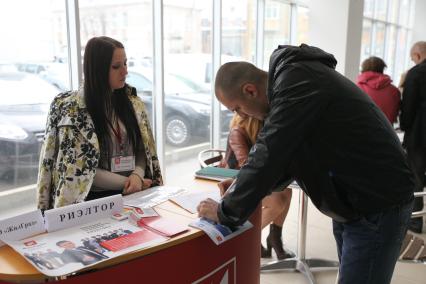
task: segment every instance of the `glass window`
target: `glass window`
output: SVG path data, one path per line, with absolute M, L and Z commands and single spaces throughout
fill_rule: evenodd
M 39 152 L 45 129 L 47 114 L 50 104 L 55 96 L 62 91 L 69 89 L 67 55 L 68 41 L 67 43 L 65 17 L 64 2 L 45 0 L 36 1 L 24 0 L 17 0 L 4 5 L 0 11 L 0 37 L 3 43 L 0 48 L 0 92 L 3 94 L 0 99 L 0 192 L 28 185 L 33 190 L 36 184 L 39 161 Z M 11 209 L 18 204 L 11 199 L 2 210 Z M 30 202 L 26 205 L 34 207 L 35 202 L 34 198 L 29 198 Z M 27 195 L 34 196 L 32 191 Z
M 392 23 L 397 24 L 398 22 L 399 12 L 400 0 L 389 0 L 389 8 L 388 21 Z
M 130 1 L 114 4 L 110 1 L 106 0 L 79 0 L 80 30 L 82 53 L 88 40 L 95 36 L 109 36 L 123 43 L 128 61 L 128 71 L 133 72 L 127 82 L 132 85 L 132 83 L 137 84 L 138 94 L 146 104 L 149 117 L 151 117 L 152 101 L 145 101 L 146 91 L 139 93 L 141 89 L 142 79 L 138 80 L 133 79 L 143 77 L 152 78 L 152 5 L 151 1 Z M 153 91 L 151 86 L 149 91 Z M 141 75 L 136 77 L 138 73 Z
M 413 21 L 412 16 L 414 12 L 414 1 L 406 0 L 365 0 L 361 56 L 361 61 L 368 57 L 373 55 L 383 58 L 388 66 L 387 71 L 392 78 L 394 82 L 398 82 L 401 70 L 409 68 L 409 54 L 406 48 L 412 33 L 411 28 Z M 375 10 L 374 17 L 370 17 L 372 9 Z M 373 48 L 370 50 L 370 45 Z
M 169 0 L 164 2 L 164 16 L 163 20 L 164 30 L 164 79 L 165 103 L 163 127 L 165 131 L 165 150 L 166 179 L 177 183 L 176 169 L 183 167 L 189 171 L 195 171 L 197 167 L 196 157 L 199 151 L 210 148 L 210 123 L 212 98 L 210 93 L 211 87 L 212 37 L 212 10 L 213 4 L 212 0 L 207 1 Z
M 270 5 L 266 5 L 265 10 L 265 19 L 268 20 L 273 20 L 278 18 L 279 16 L 279 9 L 280 9 L 278 4 L 276 3 L 272 2 L 268 4 Z
M 255 0 L 230 0 L 222 2 L 222 62 L 234 61 L 243 59 L 252 62 L 254 62 L 256 26 L 256 4 Z
M 409 52 L 406 47 L 407 47 L 407 30 L 402 28 L 399 28 L 397 34 L 398 32 L 396 44 L 395 62 L 394 77 L 393 77 L 395 82 L 399 82 L 399 80 L 401 76 L 401 74 L 407 70 L 406 59 L 407 55 Z
M 375 3 L 375 17 L 373 18 L 380 20 L 385 21 L 387 17 L 388 0 L 376 0 Z
M 376 22 L 375 24 L 374 35 L 374 40 L 373 55 L 377 56 L 378 57 L 383 58 L 384 54 L 385 40 L 385 34 L 386 28 L 385 24 L 380 22 Z
M 401 25 L 405 27 L 407 27 L 410 13 L 410 0 L 401 0 L 400 12 L 399 23 Z
M 276 7 L 279 11 L 279 15 L 280 15 L 278 19 L 269 19 L 265 17 L 264 30 L 264 64 L 263 68 L 268 70 L 270 56 L 274 49 L 276 49 L 278 45 L 290 44 L 290 32 L 291 10 L 291 5 L 280 1 L 272 0 L 265 0 L 265 9 L 270 6 Z M 307 26 L 306 21 L 299 27 L 303 30 Z M 301 34 L 298 40 L 304 40 L 306 35 L 307 34 Z M 303 9 L 301 13 L 303 15 Z M 303 22 L 302 18 L 300 21 Z
M 375 0 L 364 0 L 364 17 L 373 18 L 374 12 L 374 6 Z
M 386 73 L 392 75 L 394 70 L 395 58 L 396 38 L 396 27 L 394 26 L 389 26 L 388 29 L 387 36 L 387 40 L 388 44 L 386 46 L 385 57 L 385 61 L 387 65 Z
M 309 29 L 309 9 L 306 7 L 297 6 L 297 45 L 299 45 L 303 43 L 309 43 L 308 37 Z
M 371 44 L 372 26 L 372 22 L 373 21 L 364 19 L 363 24 L 363 29 L 361 43 L 361 62 L 370 56 L 371 52 Z

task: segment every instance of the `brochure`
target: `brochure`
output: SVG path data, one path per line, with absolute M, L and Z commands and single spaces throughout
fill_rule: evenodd
M 240 234 L 253 227 L 253 225 L 247 220 L 243 225 L 233 228 L 228 227 L 220 224 L 208 219 L 204 218 L 200 218 L 190 223 L 189 226 L 202 230 L 209 236 L 216 245 L 219 245 L 228 240 Z
M 179 224 L 169 219 L 160 216 L 148 217 L 143 217 L 141 218 L 136 214 L 132 212 L 129 217 L 129 221 L 133 224 L 142 227 L 155 233 L 167 237 L 172 237 L 184 232 L 188 231 L 187 225 Z
M 69 274 L 94 265 L 98 263 L 142 248 L 148 247 L 168 240 L 165 237 L 140 227 L 135 226 L 126 220 L 119 221 L 109 217 L 98 221 L 66 229 L 56 231 L 35 236 L 18 241 L 4 241 L 10 246 L 23 256 L 38 270 L 42 273 L 49 276 L 61 276 Z

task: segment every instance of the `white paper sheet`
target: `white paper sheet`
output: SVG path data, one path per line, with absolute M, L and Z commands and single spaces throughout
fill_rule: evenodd
M 196 213 L 197 211 L 197 207 L 201 201 L 210 198 L 218 202 L 219 202 L 221 198 L 219 189 L 214 189 L 210 190 L 206 190 L 198 191 L 191 190 L 190 192 L 186 192 L 180 195 L 170 198 L 170 200 L 183 208 L 191 213 Z
M 157 186 L 129 195 L 123 197 L 124 205 L 143 208 L 150 208 L 155 206 L 166 201 L 170 198 L 182 194 L 186 190 L 180 187 L 166 186 Z

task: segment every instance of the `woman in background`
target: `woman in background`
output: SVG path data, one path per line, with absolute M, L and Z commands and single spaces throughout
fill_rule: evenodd
M 123 44 L 116 40 L 105 36 L 91 38 L 86 45 L 84 57 L 84 85 L 77 91 L 68 92 L 58 95 L 52 102 L 47 121 L 47 125 L 41 153 L 37 190 L 37 204 L 40 209 L 49 209 L 116 194 L 130 194 L 162 183 L 162 177 L 151 129 L 143 103 L 137 95 L 135 89 L 125 83 L 127 72 L 127 59 Z
M 401 102 L 401 95 L 399 89 L 392 84 L 392 81 L 388 75 L 383 74 L 384 70 L 387 66 L 381 58 L 375 57 L 371 57 L 363 61 L 361 73 L 357 79 L 357 84 L 376 104 L 382 111 L 391 123 L 396 123 Z
M 288 212 L 291 200 L 292 192 L 290 188 L 284 189 L 279 187 L 262 200 L 262 212 L 261 227 L 262 229 L 270 224 L 270 232 L 266 240 L 267 244 L 267 248 L 261 247 L 261 257 L 271 257 L 271 250 L 274 249 L 278 259 L 293 257 L 294 255 L 284 249 L 282 241 L 282 227 Z M 239 169 L 247 162 L 249 150 L 255 143 L 258 133 L 262 126 L 262 121 L 249 117 L 244 119 L 235 112 L 230 124 L 230 131 L 228 138 L 226 153 L 224 158 L 221 162 L 219 166 L 224 168 Z

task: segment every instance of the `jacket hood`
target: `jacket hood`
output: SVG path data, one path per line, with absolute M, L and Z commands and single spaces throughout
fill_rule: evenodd
M 357 79 L 357 83 L 360 85 L 366 85 L 373 89 L 382 89 L 390 85 L 392 81 L 390 77 L 387 75 L 380 73 L 371 71 L 367 71 L 360 74 Z
M 301 61 L 318 61 L 334 69 L 337 63 L 337 62 L 333 55 L 313 46 L 309 46 L 305 44 L 301 44 L 300 46 L 280 45 L 278 47 L 272 54 L 270 60 L 270 70 L 280 69 L 280 66 Z
M 301 44 L 300 46 L 283 45 L 279 45 L 277 49 L 275 49 L 270 58 L 269 71 L 268 89 L 268 93 L 271 94 L 271 90 L 274 82 L 277 77 L 285 67 L 285 65 L 303 61 L 314 61 L 319 62 L 325 65 L 330 68 L 335 68 L 337 64 L 337 61 L 333 55 L 324 51 L 317 47 L 311 46 L 305 44 Z

